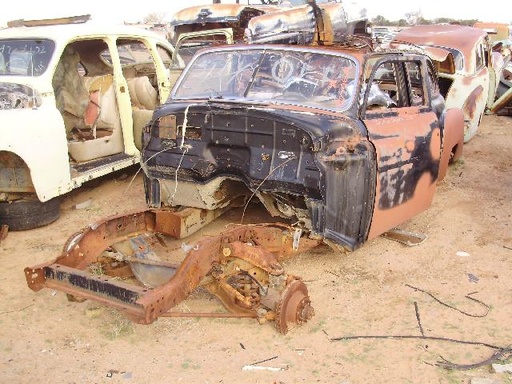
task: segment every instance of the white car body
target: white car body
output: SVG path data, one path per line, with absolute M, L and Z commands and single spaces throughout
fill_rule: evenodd
M 9 201 L 23 195 L 35 193 L 40 202 L 45 202 L 79 187 L 85 182 L 138 163 L 140 159 L 139 131 L 152 114 L 152 110 L 142 108 L 131 89 L 138 77 L 151 79 L 155 91 L 143 93 L 155 95 L 155 107 L 166 100 L 170 92 L 169 68 L 174 48 L 166 39 L 155 33 L 137 27 L 119 26 L 102 26 L 89 22 L 80 23 L 38 26 L 23 26 L 0 30 L 0 145 L 0 201 Z M 76 139 L 65 125 L 64 115 L 58 108 L 55 89 L 52 83 L 63 52 L 72 44 L 86 48 L 88 44 L 109 47 L 99 56 L 103 61 L 100 69 L 112 72 L 103 74 L 96 63 L 93 72 L 80 74 L 86 78 L 110 78 L 109 94 L 112 123 L 105 137 L 96 136 L 96 126 L 106 107 L 99 105 L 94 127 L 94 134 L 90 140 Z M 38 74 L 38 56 L 41 52 L 31 52 L 28 73 L 8 74 L 14 64 L 9 62 L 9 58 L 14 59 L 14 54 L 7 51 L 13 51 L 20 40 L 53 42 L 54 50 L 45 70 Z M 134 45 L 145 51 L 143 56 L 148 63 L 121 62 L 125 51 Z M 13 101 L 13 89 L 24 89 L 29 91 L 19 100 Z M 150 73 L 136 73 L 145 65 L 152 68 Z M 99 85 L 98 95 L 106 101 L 106 95 Z M 66 95 L 79 95 L 77 90 Z M 16 60 L 23 61 L 21 52 Z M 32 47 L 24 50 L 32 51 L 36 46 Z M 114 140 L 119 142 L 115 145 L 111 144 Z M 74 151 L 77 155 L 69 155 Z

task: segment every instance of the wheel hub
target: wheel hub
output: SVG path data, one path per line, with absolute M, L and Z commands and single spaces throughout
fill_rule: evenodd
M 277 302 L 275 311 L 276 313 L 275 325 L 279 332 L 286 334 L 293 325 L 301 324 L 312 318 L 314 314 L 314 309 L 311 305 L 311 303 L 306 285 L 300 280 L 293 280 L 283 291 L 280 300 Z

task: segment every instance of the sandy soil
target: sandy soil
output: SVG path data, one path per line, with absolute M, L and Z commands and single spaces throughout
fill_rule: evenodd
M 68 302 L 65 294 L 46 289 L 34 294 L 26 285 L 23 268 L 55 258 L 71 234 L 95 220 L 145 206 L 141 175 L 112 178 L 72 193 L 64 199 L 61 219 L 47 227 L 25 232 L 10 232 L 0 246 L 0 382 L 5 383 L 313 383 L 474 383 L 481 379 L 486 383 L 512 383 L 512 373 L 494 373 L 489 362 L 470 369 L 447 369 L 436 364 L 444 360 L 459 364 L 482 363 L 500 348 L 512 347 L 512 121 L 510 117 L 486 116 L 478 134 L 466 147 L 463 158 L 451 168 L 447 177 L 439 186 L 433 204 L 428 210 L 402 225 L 402 229 L 427 234 L 427 241 L 412 248 L 383 238 L 372 240 L 355 252 L 341 256 L 324 246 L 285 262 L 287 272 L 299 275 L 306 281 L 316 314 L 310 321 L 284 335 L 277 333 L 272 323 L 261 324 L 251 319 L 161 318 L 151 325 L 133 324 L 116 311 L 89 301 L 82 303 Z M 216 299 L 199 291 L 178 306 L 181 311 L 216 311 L 220 305 Z M 89 208 L 77 210 L 72 207 L 91 199 Z M 509 353 L 497 364 L 512 363 Z M 252 364 L 259 369 L 243 370 L 244 366 Z M 239 220 L 232 213 L 223 220 Z

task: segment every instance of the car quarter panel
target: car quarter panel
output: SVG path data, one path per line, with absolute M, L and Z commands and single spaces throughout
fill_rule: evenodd
M 24 161 L 30 173 L 31 181 L 40 201 L 47 201 L 54 197 L 71 190 L 68 186 L 70 178 L 70 172 L 68 162 L 67 144 L 61 114 L 55 109 L 48 106 L 48 96 L 43 95 L 43 106 L 35 109 L 29 108 L 2 110 L 2 123 L 3 127 L 2 138 L 0 142 L 0 150 L 17 155 Z M 11 174 L 2 181 L 1 186 L 2 191 L 17 192 L 27 192 L 32 191 L 32 186 L 19 185 L 19 179 Z M 8 163 L 0 165 L 1 169 L 15 171 Z M 41 124 L 42 120 L 46 124 Z

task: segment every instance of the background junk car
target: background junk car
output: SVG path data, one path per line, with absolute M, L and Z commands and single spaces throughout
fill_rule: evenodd
M 392 43 L 395 47 L 405 42 L 422 47 L 425 51 L 437 64 L 439 75 L 439 87 L 442 94 L 445 98 L 447 107 L 461 108 L 464 114 L 465 126 L 464 141 L 469 141 L 476 133 L 482 117 L 486 110 L 492 108 L 504 63 L 503 57 L 497 52 L 493 52 L 491 43 L 488 34 L 482 29 L 457 25 L 421 25 L 402 30 L 395 37 Z
M 319 39 L 325 42 L 339 42 L 344 40 L 347 35 L 371 35 L 370 24 L 367 18 L 364 8 L 354 4 L 337 1 L 318 0 L 314 1 L 299 0 L 287 1 L 263 1 L 253 1 L 251 5 L 233 4 L 211 4 L 185 8 L 175 14 L 170 24 L 169 40 L 175 44 L 182 33 L 195 32 L 220 28 L 226 28 L 231 30 L 235 41 L 239 42 L 262 43 L 295 43 L 299 42 L 306 43 Z
M 0 120 L 2 128 L 0 135 L 0 222 L 13 230 L 29 229 L 50 223 L 59 217 L 59 196 L 79 187 L 85 182 L 138 163 L 140 159 L 142 126 L 149 121 L 154 109 L 167 98 L 170 92 L 169 70 L 173 51 L 172 45 L 158 35 L 140 28 L 121 26 L 106 27 L 88 23 L 84 18 L 33 21 L 0 31 Z
M 250 45 L 207 49 L 196 55 L 178 81 L 168 101 L 157 110 L 143 137 L 143 162 L 146 175 L 146 194 L 150 206 L 185 206 L 211 210 L 221 210 L 233 205 L 245 204 L 256 196 L 272 215 L 296 222 L 314 238 L 319 238 L 347 250 L 353 250 L 366 241 L 381 234 L 427 208 L 431 203 L 437 182 L 445 176 L 448 164 L 461 156 L 463 141 L 463 118 L 460 109 L 447 109 L 437 84 L 435 68 L 426 55 L 400 52 L 375 53 L 368 49 L 266 45 Z
M 174 84 L 179 75 L 196 51 L 212 45 L 221 45 L 242 42 L 256 43 L 261 41 L 276 43 L 290 43 L 320 41 L 327 43 L 344 40 L 349 36 L 363 36 L 370 37 L 370 26 L 365 14 L 358 7 L 348 6 L 339 2 L 321 0 L 310 2 L 302 0 L 295 0 L 287 5 L 282 1 L 268 2 L 262 1 L 255 5 L 225 4 L 215 4 L 196 6 L 185 8 L 176 13 L 170 23 L 169 33 L 168 37 L 175 48 L 171 73 L 171 84 Z

